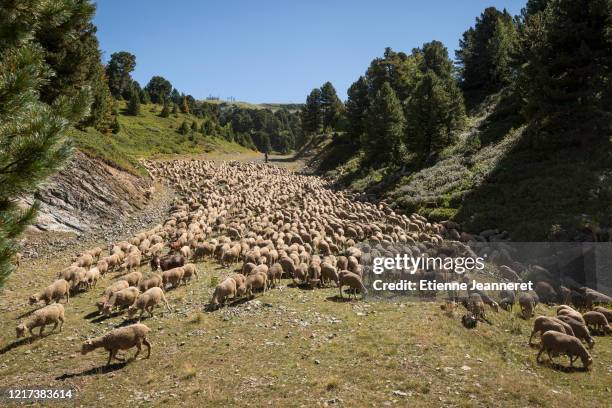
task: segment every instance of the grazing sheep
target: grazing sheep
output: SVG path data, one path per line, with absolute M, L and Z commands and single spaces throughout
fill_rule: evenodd
M 581 313 L 580 313 L 568 306 L 562 305 L 557 308 L 557 315 L 560 316 L 569 316 L 578 321 L 582 324 L 585 325 L 586 323 Z
M 558 296 L 557 292 L 554 289 L 549 283 L 544 281 L 540 281 L 535 284 L 534 290 L 538 295 L 542 302 L 550 304 L 556 300 Z
M 529 340 L 528 344 L 531 346 L 533 344 L 532 341 L 533 336 L 537 333 L 542 334 L 548 331 L 554 331 L 566 334 L 573 335 L 573 330 L 571 334 L 566 332 L 565 325 L 561 322 L 554 318 L 547 316 L 538 316 L 534 321 L 533 328 Z
M 349 286 L 352 290 L 353 295 L 354 295 L 356 299 L 356 292 L 359 291 L 362 295 L 362 300 L 366 296 L 368 292 L 363 283 L 360 276 L 354 273 L 347 270 L 344 270 L 339 272 L 338 286 L 341 298 L 343 297 L 342 292 L 342 286 Z
M 141 262 L 141 256 L 140 252 L 136 252 L 130 254 L 126 257 L 124 262 L 120 265 L 119 270 L 123 270 L 127 269 L 130 273 L 132 269 L 132 268 L 136 268 L 140 266 Z
M 73 266 L 84 267 L 90 267 L 93 263 L 93 256 L 87 253 L 85 253 L 79 257 L 74 261 Z
M 103 305 L 102 312 L 106 315 L 110 315 L 113 308 L 124 308 L 128 307 L 133 304 L 140 292 L 137 287 L 130 287 L 117 291 L 112 294 L 107 302 Z
M 228 299 L 236 297 L 236 281 L 232 278 L 226 278 L 225 280 L 217 285 L 213 293 L 210 303 L 213 308 L 217 308 L 220 304 L 225 305 Z
M 538 363 L 541 363 L 541 356 L 544 351 L 546 351 L 551 362 L 553 362 L 553 355 L 566 354 L 570 360 L 570 367 L 573 367 L 573 363 L 577 358 L 581 359 L 582 364 L 585 369 L 589 368 L 593 361 L 589 353 L 577 338 L 569 335 L 553 331 L 548 331 L 541 335 L 541 345 L 536 359 Z
M 112 295 L 114 293 L 121 290 L 129 287 L 129 283 L 124 280 L 120 280 L 107 287 L 104 291 L 100 300 L 96 304 L 96 305 L 101 313 L 104 305 Z
M 127 281 L 131 287 L 132 286 L 137 287 L 142 279 L 143 279 L 143 276 L 141 272 L 132 272 L 128 274 L 127 274 L 120 279 Z
M 535 309 L 537 303 L 534 298 L 530 293 L 525 292 L 521 292 L 518 296 L 518 302 L 521 308 L 521 314 L 523 318 L 528 319 L 534 315 Z
M 151 345 L 146 338 L 150 330 L 146 325 L 139 323 L 115 329 L 99 337 L 85 341 L 82 345 L 81 353 L 86 354 L 96 349 L 101 347 L 107 350 L 109 354 L 107 365 L 110 365 L 112 358 L 121 361 L 126 361 L 116 356 L 118 350 L 126 350 L 136 346 L 137 350 L 133 358 L 135 359 L 139 354 L 143 344 L 147 347 L 148 351 L 146 359 L 150 357 Z
M 179 250 L 179 253 L 186 259 L 190 258 L 191 256 L 191 249 L 189 246 L 185 245 L 186 246 L 182 246 Z
M 585 301 L 587 309 L 592 309 L 594 305 L 612 305 L 612 298 L 604 294 L 589 288 L 585 288 Z
M 323 284 L 333 281 L 337 287 L 339 280 L 337 269 L 331 264 L 327 262 L 323 262 L 320 267 L 321 280 Z
M 46 306 L 33 312 L 31 316 L 25 321 L 16 327 L 16 338 L 24 337 L 26 329 L 33 337 L 37 336 L 31 331 L 37 327 L 41 327 L 38 336 L 42 336 L 45 326 L 49 324 L 54 324 L 52 332 L 56 329 L 59 323 L 59 331 L 61 332 L 64 322 L 64 309 L 63 305 L 58 303 Z
M 598 306 L 592 309 L 595 311 L 603 314 L 606 318 L 609 323 L 612 322 L 612 311 L 603 307 Z
M 268 279 L 269 281 L 271 286 L 276 286 L 276 282 L 280 282 L 283 272 L 283 269 L 280 263 L 274 263 L 268 270 Z
M 557 318 L 562 321 L 570 325 L 574 333 L 574 336 L 579 339 L 586 342 L 589 348 L 593 348 L 595 341 L 591 336 L 589 331 L 586 325 L 570 316 L 564 315 L 558 315 Z
M 267 273 L 262 272 L 258 272 L 250 275 L 246 277 L 246 281 L 245 283 L 247 296 L 252 297 L 254 289 L 262 289 L 264 294 L 265 294 L 268 282 Z
M 608 334 L 612 333 L 612 331 L 610 327 L 607 319 L 604 314 L 596 311 L 589 311 L 582 314 L 587 326 L 592 330 L 596 330 L 596 331 L 601 333 Z
M 97 261 L 96 267 L 98 268 L 98 269 L 101 275 L 104 275 L 109 270 L 109 266 L 108 262 L 104 259 Z
M 44 289 L 40 292 L 31 296 L 28 303 L 33 304 L 37 303 L 42 300 L 47 305 L 52 302 L 59 302 L 64 296 L 66 299 L 66 303 L 69 303 L 69 298 L 70 286 L 68 282 L 64 279 L 58 279 Z
M 160 289 L 163 285 L 163 282 L 162 278 L 160 274 L 154 274 L 148 278 L 143 280 L 139 283 L 138 287 L 141 292 L 144 292 L 154 287 L 159 287 Z
M 177 267 L 172 269 L 167 270 L 162 273 L 162 278 L 163 288 L 165 289 L 167 284 L 170 284 L 172 288 L 178 287 L 182 281 L 185 272 L 183 267 Z
M 197 269 L 195 264 L 191 263 L 188 263 L 183 266 L 184 272 L 183 278 L 182 279 L 184 284 L 186 284 L 189 280 L 190 282 L 191 277 L 194 276 L 198 279 L 199 279 Z
M 139 310 L 141 311 L 139 318 L 140 320 L 146 310 L 152 318 L 153 316 L 153 308 L 161 302 L 164 302 L 168 310 L 170 310 L 168 302 L 164 294 L 162 289 L 158 287 L 154 287 L 139 295 L 133 304 L 129 306 L 128 311 L 128 315 L 131 319 L 135 313 Z
M 85 275 L 85 281 L 88 289 L 94 288 L 97 284 L 97 282 L 101 275 L 99 270 L 97 266 L 93 268 L 88 270 Z

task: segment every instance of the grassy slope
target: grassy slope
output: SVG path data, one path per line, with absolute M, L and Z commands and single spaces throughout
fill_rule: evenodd
M 195 120 L 201 125 L 202 119 L 180 113 L 176 117 L 172 114 L 167 118 L 159 117 L 160 106 L 152 104 L 148 105 L 141 105 L 141 114 L 137 116 L 130 116 L 123 113 L 125 103 L 121 103 L 119 121 L 121 128 L 120 133 L 104 135 L 92 129 L 85 131 L 74 130 L 71 135 L 75 141 L 77 147 L 90 155 L 101 158 L 110 164 L 133 173 L 143 174 L 138 162 L 139 158 L 158 158 L 171 155 L 182 154 L 198 154 L 210 152 L 225 153 L 245 153 L 251 151 L 234 143 L 230 143 L 223 139 L 196 133 L 192 139 L 187 135 L 181 135 L 176 131 L 185 119 L 190 125 Z
M 371 192 L 387 198 L 395 206 L 408 212 L 416 211 L 432 219 L 439 220 L 451 218 L 462 222 L 467 230 L 478 232 L 484 229 L 497 227 L 509 231 L 514 240 L 570 239 L 589 221 L 605 225 L 611 222 L 612 209 L 610 205 L 612 168 L 610 161 L 610 143 L 603 141 L 600 145 L 588 144 L 583 147 L 572 146 L 543 153 L 536 152 L 528 146 L 524 138 L 525 128 L 519 119 L 517 103 L 499 93 L 489 98 L 471 119 L 468 130 L 459 135 L 457 142 L 442 152 L 436 162 L 420 169 L 381 168 L 377 170 L 362 169 L 359 155 L 346 155 L 346 146 L 333 142 L 330 148 L 318 151 L 320 170 L 337 179 L 340 186 Z
M 505 312 L 491 313 L 494 326 L 482 325 L 471 331 L 462 328 L 458 317 L 450 318 L 442 315 L 437 303 L 362 301 L 334 302 L 338 290 L 333 288 L 311 291 L 286 286 L 258 296 L 263 305 L 258 308 L 244 304 L 236 308 L 203 313 L 203 308 L 210 297 L 213 283 L 230 272 L 210 263 L 199 263 L 200 279 L 167 294 L 172 312 L 156 309 L 156 317 L 142 321 L 151 328 L 152 355 L 150 360 L 139 359 L 126 365 L 116 364 L 105 370 L 107 354 L 100 349 L 82 357 L 78 352 L 82 340 L 122 324 L 121 315 L 95 323 L 87 315 L 95 310 L 94 301 L 112 279 L 107 274 L 93 292 L 81 294 L 71 299 L 63 332 L 30 342 L 16 342 L 13 332 L 21 314 L 33 308 L 27 305 L 27 295 L 50 281 L 54 272 L 69 262 L 65 259 L 27 262 L 8 280 L 7 291 L 0 300 L 0 375 L 4 386 L 44 385 L 58 387 L 77 386 L 79 398 L 76 405 L 135 405 L 149 400 L 149 406 L 308 406 L 341 400 L 344 407 L 379 406 L 387 403 L 398 406 L 534 406 L 558 407 L 567 406 L 600 407 L 608 404 L 612 377 L 612 337 L 598 338 L 593 354 L 595 362 L 591 371 L 566 373 L 535 363 L 536 350 L 527 346 L 530 324 Z M 553 310 L 540 306 L 538 312 L 552 314 Z M 56 406 L 71 406 L 75 403 L 60 404 Z

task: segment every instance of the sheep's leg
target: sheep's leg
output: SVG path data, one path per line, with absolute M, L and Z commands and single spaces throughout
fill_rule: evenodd
M 342 297 L 343 299 L 342 291 L 342 287 L 341 283 L 338 287 L 339 289 L 341 299 Z
M 52 332 L 54 332 L 58 326 L 59 324 L 60 323 L 56 321 L 51 331 Z
M 151 345 L 145 337 L 142 342 L 147 348 L 148 350 L 146 359 L 147 357 L 147 360 L 150 356 L 151 350 Z
M 62 317 L 59 318 L 60 321 L 59 332 L 61 332 L 63 327 L 64 322 L 64 318 Z
M 136 346 L 137 350 L 133 358 L 135 361 L 137 357 L 140 354 L 142 346 L 142 341 L 138 341 L 135 346 Z
M 107 366 L 110 365 L 111 361 L 113 357 L 114 352 L 113 350 L 109 350 L 109 354 L 107 364 L 106 364 Z
M 69 303 L 69 291 L 65 294 L 66 298 L 66 303 Z
M 150 315 L 150 317 L 153 317 L 153 306 L 150 306 L 147 311 L 148 311 L 148 312 Z
M 568 354 L 568 356 L 570 360 L 570 367 L 573 368 L 573 364 L 574 362 L 578 357 L 579 356 L 575 356 Z
M 44 329 L 45 326 L 43 326 L 45 325 L 41 326 L 39 334 L 40 337 L 42 337 Z
M 545 348 L 541 347 L 537 355 L 536 361 L 538 362 L 536 363 L 541 363 L 541 356 L 544 350 L 544 349 Z

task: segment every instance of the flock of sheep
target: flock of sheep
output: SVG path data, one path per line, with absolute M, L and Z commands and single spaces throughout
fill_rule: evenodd
M 118 273 L 114 282 L 104 290 L 96 305 L 101 314 L 109 315 L 116 310 L 126 309 L 130 318 L 140 311 L 138 323 L 112 330 L 102 336 L 85 341 L 82 346 L 83 354 L 102 347 L 108 351 L 108 363 L 117 358 L 117 351 L 137 347 L 137 356 L 144 344 L 150 356 L 151 346 L 147 339 L 149 328 L 139 322 L 145 312 L 152 316 L 154 307 L 162 304 L 169 308 L 164 292 L 199 277 L 195 262 L 207 258 L 214 259 L 224 266 L 239 266 L 238 270 L 217 285 L 209 302 L 210 309 L 215 309 L 237 299 L 275 287 L 282 278 L 290 278 L 297 284 L 316 288 L 334 284 L 343 297 L 343 287 L 348 287 L 353 295 L 368 293 L 364 283 L 364 263 L 371 254 L 357 244 L 366 241 L 381 248 L 393 243 L 414 244 L 429 254 L 448 253 L 449 249 L 467 251 L 465 244 L 450 240 L 445 223 L 431 223 L 417 214 L 409 216 L 396 213 L 384 203 L 372 204 L 356 194 L 328 189 L 321 178 L 293 174 L 284 169 L 259 163 L 214 162 L 193 160 L 177 160 L 164 162 L 145 162 L 148 171 L 156 179 L 165 181 L 176 191 L 177 197 L 165 222 L 124 241 L 108 245 L 108 253 L 98 246 L 75 257 L 73 264 L 58 273 L 57 280 L 29 299 L 32 304 L 44 301 L 47 306 L 33 312 L 29 318 L 17 327 L 17 337 L 39 326 L 41 336 L 46 325 L 63 326 L 65 308 L 59 303 L 63 298 L 68 304 L 71 293 L 94 289 L 101 276 L 112 271 Z M 588 326 L 609 332 L 610 311 L 601 307 L 583 315 L 567 306 L 559 309 L 559 316 L 535 319 L 534 332 L 542 332 L 541 349 L 537 359 L 545 351 L 552 357 L 559 353 L 581 358 L 586 368 L 592 360 L 578 338 L 589 342 Z M 515 299 L 515 293 L 502 294 L 503 299 L 498 303 L 484 293 L 470 293 L 468 297 L 452 299 L 453 304 L 463 303 L 475 318 L 486 319 L 484 305 L 511 309 Z M 518 293 L 517 299 L 526 316 L 530 318 L 539 299 L 537 293 Z M 148 263 L 152 272 L 144 277 L 140 266 Z M 427 278 L 428 271 L 420 271 Z

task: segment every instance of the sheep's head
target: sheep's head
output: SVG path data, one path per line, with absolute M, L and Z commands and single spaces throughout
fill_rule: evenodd
M 497 302 L 493 301 L 491 305 L 492 309 L 496 312 L 499 312 L 499 304 Z
M 109 316 L 111 313 L 112 304 L 106 303 L 105 302 L 102 308 L 102 313 L 107 316 Z
M 587 339 L 587 344 L 589 349 L 591 349 L 593 348 L 595 344 L 595 340 L 591 337 L 589 336 Z
M 16 327 L 16 337 L 19 338 L 24 337 L 26 329 L 26 327 L 24 323 L 20 324 Z
M 588 369 L 588 367 L 592 365 L 593 361 L 592 357 L 589 354 L 584 362 L 583 360 L 584 368 L 587 369 Z
M 129 319 L 133 317 L 137 310 L 135 306 L 133 305 L 132 305 L 128 307 L 128 311 L 127 311 Z
M 81 353 L 83 355 L 88 353 L 95 349 L 92 340 L 87 340 L 82 344 Z
M 34 294 L 29 297 L 29 304 L 32 305 L 38 302 L 39 300 L 39 296 L 38 294 Z

